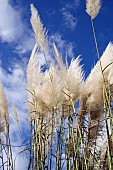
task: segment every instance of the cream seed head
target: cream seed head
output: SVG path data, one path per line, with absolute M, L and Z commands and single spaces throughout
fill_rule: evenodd
M 41 51 L 45 53 L 48 49 L 47 35 L 47 31 L 46 30 L 43 26 L 42 21 L 41 23 L 40 17 L 37 10 L 36 9 L 32 3 L 31 6 L 31 19 L 30 19 L 33 31 L 34 31 L 36 40 L 38 45 L 41 50 Z
M 86 3 L 86 11 L 91 17 L 93 19 L 97 16 L 100 10 L 101 6 L 101 0 L 87 0 Z
M 80 63 L 80 58 L 78 57 L 74 60 L 73 58 L 69 67 L 66 71 L 66 74 L 63 75 L 64 91 L 66 99 L 66 100 L 69 99 L 68 94 L 74 102 L 80 97 L 81 93 L 82 84 L 83 78 L 83 73 L 82 68 L 79 63 Z
M 0 84 L 0 134 L 2 132 L 7 133 L 8 128 L 7 130 L 9 124 L 9 120 L 8 109 L 8 105 L 5 94 L 4 93 L 3 87 L 1 81 Z

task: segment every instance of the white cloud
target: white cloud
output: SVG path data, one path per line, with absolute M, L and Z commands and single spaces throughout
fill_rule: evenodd
M 7 100 L 8 100 L 10 123 L 10 133 L 11 145 L 16 146 L 20 146 L 25 139 L 28 138 L 29 132 L 28 134 L 29 129 L 28 114 L 27 109 L 25 103 L 27 100 L 26 82 L 25 69 L 22 65 L 18 63 L 11 64 L 13 65 L 11 66 L 13 67 L 8 69 L 10 73 L 7 73 L 0 65 L 0 80 L 2 81 Z M 25 170 L 27 165 L 25 153 L 18 155 L 18 153 L 22 151 L 25 148 L 23 147 L 12 147 L 13 160 L 17 155 L 16 164 L 16 170 Z M 19 121 L 20 129 L 19 128 L 18 125 L 15 120 L 13 114 L 12 104 L 14 103 L 15 104 L 18 116 Z M 22 137 L 20 131 L 20 130 L 21 129 L 22 135 Z M 5 154 L 4 152 L 4 156 L 5 158 Z M 26 67 L 25 65 L 24 67 Z M 24 132 L 23 130 L 24 128 Z M 21 164 L 21 168 L 20 166 Z M 25 135 L 26 134 L 28 135 Z
M 67 42 L 66 40 L 62 39 L 61 35 L 58 33 L 55 34 L 50 36 L 49 40 L 51 44 L 55 43 L 61 54 L 61 56 L 62 54 L 64 58 L 67 54 L 67 56 L 72 58 L 73 56 L 74 58 L 74 52 L 73 51 L 76 46 L 77 45 L 71 42 Z
M 45 56 L 44 58 L 44 54 L 40 52 L 37 52 L 36 55 L 37 61 L 42 65 L 48 64 L 47 65 L 52 62 L 53 62 L 53 60 L 51 54 L 49 52 L 45 54 Z M 46 62 L 47 59 L 47 64 Z M 45 58 L 46 57 L 46 60 Z
M 64 26 L 71 29 L 72 30 L 74 30 L 76 28 L 77 22 L 77 18 L 76 18 L 74 13 L 73 15 L 73 11 L 75 13 L 79 5 L 80 1 L 81 0 L 73 0 L 75 1 L 70 2 L 72 1 L 68 2 L 64 2 L 66 3 L 62 2 L 63 4 L 63 9 L 62 7 L 61 11 L 63 18 L 63 26 Z
M 64 8 L 63 7 L 62 13 L 64 21 L 64 26 L 67 26 L 65 27 L 72 29 L 70 30 L 74 30 L 77 24 L 77 18 L 75 18 L 75 16 L 70 12 Z
M 35 39 L 33 35 L 24 35 L 22 41 L 21 39 L 20 44 L 17 45 L 15 49 L 15 51 L 19 54 L 23 54 L 27 52 L 27 51 L 31 51 L 32 50 L 35 43 Z
M 11 42 L 15 43 L 17 50 L 17 52 L 21 52 L 22 53 L 32 49 L 33 46 L 35 41 L 33 35 L 30 34 L 33 34 L 29 32 L 31 32 L 27 27 L 27 26 L 24 22 L 20 13 L 19 7 L 18 9 L 16 9 L 11 5 L 9 0 L 0 0 L 0 37 L 3 42 L 5 41 L 6 42 L 11 43 Z
M 22 35 L 23 31 L 23 26 L 21 20 L 21 18 L 19 12 L 18 12 L 10 5 L 8 0 L 0 0 L 0 37 L 1 37 L 3 41 L 9 41 L 7 42 L 15 41 L 15 37 L 16 38 Z
M 71 1 L 67 3 L 65 3 L 65 8 L 72 9 L 75 11 L 79 5 L 80 4 L 80 0 L 75 0 Z

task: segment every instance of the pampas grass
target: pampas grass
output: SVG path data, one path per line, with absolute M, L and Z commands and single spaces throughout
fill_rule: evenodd
M 31 128 L 33 128 L 31 132 L 32 149 L 31 153 L 35 156 L 32 157 L 34 165 L 31 163 L 33 167 L 40 168 L 44 169 L 44 165 L 48 157 L 48 165 L 49 169 L 52 169 L 53 163 L 53 153 L 54 135 L 57 136 L 57 140 L 61 140 L 61 143 L 56 143 L 56 166 L 58 169 L 61 168 L 62 162 L 62 156 L 59 157 L 58 155 L 63 152 L 64 145 L 65 144 L 66 150 L 67 163 L 67 168 L 71 166 L 70 155 L 70 151 L 67 144 L 67 141 L 70 137 L 72 133 L 72 128 L 71 126 L 72 122 L 70 117 L 75 113 L 74 107 L 76 102 L 81 94 L 83 77 L 83 73 L 82 68 L 80 65 L 80 56 L 72 60 L 68 68 L 64 65 L 57 48 L 54 43 L 53 47 L 56 59 L 60 67 L 51 63 L 49 68 L 44 72 L 41 71 L 41 67 L 36 58 L 36 44 L 30 57 L 27 69 L 27 79 L 28 101 L 28 107 L 30 116 L 31 124 Z M 58 135 L 58 131 L 61 121 L 65 125 L 68 120 L 68 134 L 69 135 L 64 135 L 64 130 L 60 130 L 60 136 Z M 39 32 L 43 31 L 40 26 L 40 30 Z M 65 127 L 63 127 L 63 125 L 61 129 Z M 43 34 L 44 36 L 44 31 Z
M 82 70 L 82 66 L 80 66 L 80 57 L 79 55 L 76 59 L 72 59 L 69 67 L 67 67 L 64 65 L 60 55 L 57 48 L 54 43 L 54 46 L 53 44 L 56 59 L 59 65 L 61 70 L 60 74 L 62 81 L 63 86 L 62 90 L 64 97 L 64 106 L 69 105 L 73 106 L 71 107 L 74 108 L 72 107 L 76 104 L 75 103 L 78 99 L 80 97 L 83 85 L 83 79 L 84 75 Z M 67 106 L 65 109 L 69 110 L 68 109 Z
M 61 169 L 62 162 L 63 148 L 65 151 L 66 169 L 86 169 L 98 167 L 99 161 L 97 161 L 97 155 L 94 153 L 98 153 L 97 144 L 98 146 L 97 136 L 100 136 L 101 129 L 103 128 L 103 121 L 101 121 L 104 117 L 104 102 L 107 97 L 107 103 L 108 101 L 107 93 L 108 95 L 108 89 L 111 91 L 112 84 L 111 79 L 112 69 L 111 65 L 112 61 L 112 45 L 113 44 L 109 43 L 102 57 L 100 58 L 94 27 L 92 24 L 94 34 L 97 52 L 99 61 L 96 65 L 92 70 L 89 76 L 85 82 L 83 82 L 84 76 L 82 69 L 82 66 L 80 66 L 80 56 L 72 60 L 69 66 L 65 66 L 63 62 L 59 52 L 55 44 L 53 44 L 54 53 L 58 64 L 56 66 L 52 63 L 45 72 L 41 72 L 41 66 L 37 62 L 35 57 L 34 52 L 29 61 L 27 75 L 29 84 L 28 87 L 31 87 L 30 83 L 36 85 L 29 89 L 28 94 L 31 96 L 28 100 L 33 107 L 32 112 L 34 112 L 34 143 L 34 147 L 33 151 L 36 156 L 35 164 L 37 169 L 41 167 L 43 170 L 45 165 L 45 161 L 48 165 L 49 169 L 52 169 L 53 159 L 53 147 L 54 141 L 53 139 L 56 135 L 56 156 L 54 155 L 56 159 L 56 169 Z M 99 12 L 101 5 L 101 1 L 87 1 L 87 13 L 91 16 L 91 20 L 95 18 Z M 75 112 L 75 105 L 77 101 L 81 96 L 81 101 L 79 111 L 78 117 Z M 31 77 L 32 81 L 29 81 L 30 69 L 35 70 L 34 72 L 36 76 Z M 84 114 L 89 113 L 89 119 L 85 120 L 88 124 L 84 125 Z M 40 27 L 40 32 L 42 31 L 44 36 L 44 33 L 42 27 Z M 106 93 L 104 92 L 105 97 L 104 99 L 103 92 L 106 88 Z M 41 46 L 39 41 L 37 45 Z M 35 34 L 39 35 L 37 34 L 39 33 L 35 31 Z M 42 137 L 44 133 L 45 138 Z M 60 131 L 58 130 L 60 125 Z M 92 164 L 90 161 L 92 158 Z M 43 128 L 45 129 L 43 133 Z M 36 65 L 33 63 L 37 63 Z M 60 121 L 57 119 L 61 119 Z M 47 146 L 47 148 L 43 149 Z M 44 50 L 41 51 L 45 52 Z
M 55 57 L 62 71 L 65 71 L 65 67 L 63 63 L 62 59 L 57 48 L 55 44 L 53 44 L 53 46 Z
M 1 157 L 0 157 L 2 161 L 0 162 L 2 162 L 1 166 L 3 169 L 4 170 L 6 165 L 8 168 L 6 169 L 11 168 L 13 170 L 13 162 L 12 151 L 10 141 L 9 127 L 10 123 L 9 125 L 9 120 L 8 105 L 6 97 L 4 93 L 3 86 L 1 82 L 0 81 L 0 146 L 1 148 L 0 149 Z M 3 135 L 1 135 L 1 134 L 5 134 Z M 2 139 L 1 136 L 3 137 Z M 5 150 L 4 148 L 5 145 Z
M 108 117 L 110 117 L 111 123 L 111 129 L 112 129 L 113 124 L 112 126 L 111 106 L 108 102 L 108 96 L 106 96 L 106 90 L 103 94 L 104 89 L 105 91 L 105 86 L 104 81 L 106 84 L 106 86 L 110 87 L 110 89 L 108 88 L 107 94 L 109 94 L 109 90 L 112 91 L 112 85 L 111 80 L 112 82 L 112 76 L 110 79 L 109 75 L 111 71 L 112 73 L 112 63 L 110 66 L 110 62 L 111 64 L 113 60 L 113 44 L 109 43 L 105 51 L 100 59 L 94 67 L 85 82 L 83 92 L 81 98 L 81 103 L 79 113 L 81 123 L 85 117 L 83 115 L 87 113 L 90 114 L 89 123 L 89 132 L 88 136 L 90 144 L 90 145 L 93 146 L 94 151 L 97 147 L 99 139 L 101 139 L 100 136 L 101 134 L 102 136 L 102 129 L 105 128 L 107 129 L 106 135 L 108 136 L 108 140 L 109 138 L 109 132 L 113 130 L 111 130 L 108 128 L 108 120 L 106 123 L 106 119 L 108 119 Z M 104 78 L 105 78 L 103 81 L 103 76 L 100 67 L 100 63 L 98 62 L 101 62 L 103 70 Z M 111 101 L 111 96 L 109 99 L 109 102 Z M 107 102 L 105 107 L 104 103 Z M 112 95 L 111 92 L 110 95 Z M 83 126 L 82 123 L 81 126 Z
M 8 131 L 9 120 L 8 107 L 8 105 L 5 94 L 4 93 L 2 84 L 0 81 L 0 99 L 1 97 L 0 102 L 0 132 L 4 132 L 6 135 Z
M 39 48 L 43 51 L 41 52 L 46 52 L 48 49 L 47 35 L 47 31 L 46 30 L 43 26 L 42 21 L 41 23 L 40 17 L 37 10 L 36 9 L 32 3 L 31 5 L 31 19 L 30 19 L 32 27 L 34 31 L 37 43 L 39 46 Z
M 96 65 L 91 72 L 85 83 L 84 88 L 84 92 L 81 98 L 81 103 L 79 111 L 79 122 L 81 126 L 83 126 L 84 114 L 86 113 L 90 113 L 89 130 L 89 134 L 88 136 L 91 141 L 91 145 L 93 143 L 93 167 L 94 169 L 98 167 L 99 167 L 99 161 L 96 166 L 95 168 L 94 164 L 95 164 L 94 158 L 96 158 L 95 153 L 97 154 L 98 151 L 96 151 L 98 138 L 99 138 L 102 130 L 105 124 L 107 138 L 108 142 L 110 138 L 110 130 L 112 134 L 113 134 L 112 129 L 113 124 L 112 117 L 111 105 L 112 87 L 112 83 L 110 83 L 112 80 L 112 75 L 111 77 L 112 72 L 112 68 L 113 52 L 113 44 L 109 43 L 102 57 L 100 59 L 100 57 L 97 40 L 96 38 L 96 34 L 94 25 L 93 20 L 97 15 L 99 12 L 101 5 L 101 1 L 87 1 L 86 7 L 87 9 L 87 13 L 91 16 L 92 28 L 98 57 L 98 61 Z M 109 143 L 108 146 L 108 166 L 110 170 L 113 167 L 112 162 L 110 147 L 111 148 Z M 107 115 L 109 115 L 110 123 L 110 128 L 109 130 L 108 123 L 107 119 L 108 119 Z M 95 140 L 95 145 L 94 143 Z
M 101 0 L 87 0 L 86 3 L 86 11 L 91 17 L 93 19 L 97 16 L 100 10 L 101 6 Z
M 73 58 L 70 65 L 66 72 L 66 76 L 65 74 L 63 78 L 64 84 L 64 93 L 66 94 L 65 96 L 67 100 L 68 96 L 70 96 L 70 97 L 74 102 L 80 97 L 82 88 L 83 74 L 82 68 L 79 64 L 80 62 L 80 58 L 78 57 L 74 60 Z
M 84 104 L 83 108 L 86 107 L 86 112 L 91 112 L 96 110 L 100 110 L 100 116 L 103 109 L 103 96 L 104 82 L 99 62 L 101 61 L 102 67 L 104 71 L 103 72 L 105 78 L 105 82 L 107 82 L 111 88 L 111 92 L 112 90 L 112 79 L 111 74 L 113 71 L 112 67 L 113 55 L 113 44 L 111 43 L 109 43 L 106 49 L 101 58 L 94 67 L 91 71 L 91 72 L 86 81 L 85 82 L 83 91 L 83 95 L 82 99 L 85 100 L 81 103 L 85 103 Z M 111 65 L 108 64 L 112 63 L 111 64 Z
M 89 169 L 98 170 L 108 169 L 112 170 L 113 164 L 112 156 L 113 152 L 113 126 L 112 111 L 113 89 L 113 43 L 108 44 L 105 51 L 101 57 L 100 57 L 93 20 L 98 14 L 101 7 L 101 0 L 86 0 L 86 12 L 91 16 L 92 26 L 98 59 L 97 63 L 91 71 L 87 79 L 84 81 L 84 72 L 80 63 L 81 60 L 79 56 L 71 60 L 70 64 L 64 63 L 56 45 L 53 43 L 53 50 L 57 63 L 51 63 L 47 65 L 48 61 L 46 56 L 48 49 L 47 33 L 40 19 L 38 12 L 32 3 L 31 6 L 31 23 L 36 39 L 36 43 L 32 51 L 28 64 L 26 72 L 27 72 L 27 86 L 26 88 L 28 96 L 27 104 L 30 129 L 30 134 L 29 143 L 24 150 L 23 150 L 18 154 L 28 151 L 29 153 L 28 159 L 29 159 L 27 170 L 50 170 L 54 169 L 59 170 L 91 170 Z M 15 160 L 13 160 L 12 149 L 10 141 L 9 125 L 8 106 L 6 98 L 3 89 L 2 84 L 0 84 L 0 135 L 4 133 L 6 140 L 4 145 L 2 140 L 0 140 L 1 148 L 1 153 L 0 157 L 2 164 L 1 169 L 6 170 L 5 165 L 7 165 L 7 170 L 15 170 Z M 43 53 L 46 61 L 45 71 L 43 71 L 42 66 L 38 61 L 38 55 L 36 55 L 39 50 Z M 14 118 L 19 126 L 19 121 L 15 106 L 13 105 Z M 104 137 L 106 136 L 106 142 L 102 148 L 100 141 Z M 4 164 L 4 152 L 6 153 L 7 160 Z M 80 100 L 79 109 L 77 107 L 79 99 Z M 3 149 L 5 145 L 6 149 Z M 105 132 L 103 133 L 103 128 Z

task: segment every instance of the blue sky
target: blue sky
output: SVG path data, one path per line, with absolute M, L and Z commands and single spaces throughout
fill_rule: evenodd
M 92 31 L 90 18 L 85 10 L 85 0 L 0 0 L 0 79 L 2 80 L 7 98 L 9 102 L 9 107 L 11 126 L 11 130 L 12 140 L 13 144 L 21 144 L 21 138 L 14 131 L 18 131 L 18 127 L 15 125 L 15 121 L 12 114 L 12 103 L 15 103 L 17 110 L 18 115 L 20 119 L 20 125 L 24 133 L 27 133 L 28 129 L 26 128 L 28 127 L 26 107 L 24 103 L 27 100 L 26 95 L 26 77 L 25 73 L 27 64 L 33 47 L 35 43 L 35 40 L 33 32 L 31 28 L 30 19 L 30 5 L 32 2 L 39 12 L 42 21 L 44 25 L 48 31 L 48 35 L 49 43 L 55 42 L 61 54 L 64 61 L 67 53 L 69 63 L 72 57 L 76 58 L 79 55 L 81 55 L 83 67 L 87 77 L 91 69 L 98 59 L 96 52 L 93 35 Z M 102 0 L 102 7 L 98 16 L 94 20 L 95 27 L 100 54 L 102 54 L 106 47 L 108 43 L 113 41 L 113 0 Z M 42 55 L 39 54 L 39 60 L 43 63 Z M 19 151 L 18 149 L 13 151 L 15 156 Z M 21 161 L 25 164 L 23 157 Z M 17 136 L 14 139 L 14 133 Z M 47 59 L 49 60 L 49 56 Z

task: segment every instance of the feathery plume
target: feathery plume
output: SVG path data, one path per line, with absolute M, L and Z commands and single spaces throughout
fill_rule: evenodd
M 55 44 L 53 44 L 54 54 L 55 52 L 55 57 L 62 70 L 66 69 L 65 68 L 65 67 L 62 60 L 57 48 Z
M 63 109 L 64 109 L 66 113 L 65 115 L 70 112 L 69 109 L 71 108 L 67 106 L 72 106 L 72 108 L 73 108 L 76 101 L 80 96 L 82 87 L 83 77 L 83 73 L 82 68 L 79 63 L 80 63 L 80 59 L 79 56 L 74 60 L 73 58 L 70 65 L 70 66 L 66 68 L 64 65 L 60 55 L 55 44 L 53 44 L 55 55 L 57 61 L 60 66 L 60 68 L 61 70 L 59 75 L 63 85 L 62 92 L 64 97 L 63 102 Z
M 48 72 L 47 71 L 44 78 L 44 82 L 42 90 L 42 99 L 46 104 L 48 107 L 49 108 L 55 108 L 60 104 L 62 103 L 63 98 L 62 87 L 63 89 L 63 84 L 60 76 L 57 75 L 60 75 L 60 72 L 55 65 L 51 64 L 49 69 Z
M 39 63 L 37 61 L 35 53 L 36 54 L 37 45 L 36 43 L 33 49 L 28 63 L 27 70 L 27 86 L 28 90 L 32 91 L 37 87 L 37 83 L 39 83 L 41 79 L 40 68 L 41 67 Z
M 47 35 L 47 31 L 46 30 L 43 26 L 42 21 L 41 23 L 40 17 L 37 10 L 36 9 L 32 3 L 31 6 L 31 19 L 30 19 L 33 30 L 35 34 L 36 40 L 38 45 L 42 51 L 43 52 L 45 53 L 48 49 Z
M 86 81 L 85 86 L 85 90 L 87 95 L 89 95 L 88 99 L 87 97 L 87 103 L 86 101 L 87 107 L 87 109 L 89 105 L 89 111 L 94 110 L 94 108 L 100 109 L 99 108 L 99 107 L 103 109 L 103 94 L 104 82 L 102 74 L 100 67 L 99 60 L 91 72 L 89 76 Z M 113 44 L 111 43 L 109 43 L 107 47 L 100 60 L 101 61 L 102 69 L 104 70 L 103 72 L 105 79 L 106 83 L 107 81 L 108 83 L 112 88 L 113 82 L 113 80 L 111 75 L 113 74 Z
M 82 67 L 79 65 L 80 61 L 79 55 L 75 60 L 73 58 L 69 67 L 66 71 L 66 74 L 63 74 L 62 80 L 63 78 L 64 87 L 63 91 L 65 95 L 66 100 L 69 100 L 69 96 L 68 98 L 69 95 L 70 97 L 73 101 L 76 101 L 78 98 L 80 96 L 82 87 L 83 75 Z
M 73 102 L 77 100 L 80 95 L 82 86 L 83 75 L 82 68 L 79 64 L 80 60 L 78 56 L 75 60 L 72 60 L 70 66 L 66 69 L 63 63 L 55 44 L 54 45 L 54 49 L 57 61 L 59 64 L 62 70 L 58 70 L 57 66 L 51 64 L 50 68 L 45 73 L 41 73 L 40 65 L 37 62 L 35 55 L 36 49 L 36 44 L 32 52 L 28 65 L 27 71 L 27 75 L 28 89 L 32 94 L 29 93 L 29 94 L 28 98 L 30 102 L 30 106 L 32 102 L 32 109 L 29 110 L 33 111 L 33 110 L 38 114 L 36 115 L 41 115 L 45 116 L 51 109 L 56 108 L 60 106 L 65 102 L 63 101 L 69 101 L 70 97 Z
M 55 56 L 57 61 L 60 66 L 61 70 L 61 73 L 60 73 L 62 81 L 63 81 L 64 87 L 63 89 L 64 95 L 67 101 L 69 98 L 69 97 L 74 101 L 76 101 L 80 95 L 81 89 L 82 88 L 83 74 L 82 67 L 78 64 L 80 63 L 80 59 L 79 56 L 74 60 L 73 58 L 69 67 L 69 68 L 66 69 L 61 58 L 61 57 L 55 44 L 53 44 Z
M 86 3 L 86 11 L 91 17 L 93 19 L 97 16 L 101 7 L 101 0 L 87 0 Z
M 55 67 L 52 63 L 50 67 L 44 74 L 43 72 L 43 83 L 40 84 L 36 87 L 35 92 L 36 106 L 35 110 L 36 108 L 36 113 L 41 116 L 47 116 L 50 112 L 52 110 L 58 108 L 58 106 L 62 103 L 63 99 L 63 95 L 62 90 L 63 86 L 60 76 L 58 77 L 59 73 L 60 74 L 57 68 L 58 67 Z
M 89 113 L 90 115 L 91 120 L 93 121 L 93 120 L 97 121 L 102 119 L 103 115 L 104 104 L 103 93 L 104 87 L 106 81 L 107 82 L 110 88 L 111 92 L 113 91 L 113 79 L 111 75 L 113 75 L 113 44 L 111 43 L 109 43 L 105 51 L 100 59 L 102 67 L 105 80 L 105 82 L 104 81 L 102 74 L 99 61 L 97 63 L 92 70 L 90 74 L 86 80 L 84 84 L 84 86 L 81 98 L 80 110 L 79 114 L 81 118 L 82 117 L 84 113 Z M 94 135 L 95 131 L 97 127 L 96 125 L 94 130 L 93 128 L 92 135 L 90 136 L 94 137 Z M 101 127 L 98 129 L 102 129 L 103 125 L 101 123 Z M 93 125 L 94 124 L 90 125 L 93 126 Z
M 14 120 L 15 119 L 18 125 L 19 125 L 19 121 L 17 112 L 14 102 L 12 105 Z
M 6 132 L 7 134 L 7 128 L 9 124 L 8 107 L 8 106 L 5 94 L 4 95 L 3 87 L 0 81 L 0 132 Z
M 30 57 L 27 68 L 27 82 L 28 98 L 28 108 L 30 112 L 32 112 L 36 110 L 36 106 L 35 93 L 36 88 L 39 88 L 40 90 L 41 83 L 42 85 L 43 77 L 43 76 L 40 70 L 41 70 L 41 66 L 40 65 L 37 61 L 36 57 L 35 53 L 36 55 L 36 50 L 37 46 L 36 43 Z

